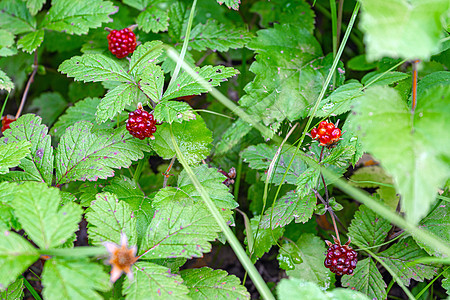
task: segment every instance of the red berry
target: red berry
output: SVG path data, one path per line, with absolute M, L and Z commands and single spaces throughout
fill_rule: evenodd
M 349 245 L 350 241 L 341 247 L 338 241 L 335 245 L 327 241 L 329 246 L 326 257 L 324 262 L 324 266 L 329 269 L 334 273 L 338 275 L 349 275 L 353 274 L 355 268 L 357 263 L 357 254 Z
M 147 137 L 154 138 L 152 133 L 156 132 L 156 121 L 153 116 L 153 115 L 142 109 L 138 109 L 133 112 L 129 113 L 129 117 L 127 121 L 126 128 L 133 136 L 142 140 Z
M 322 135 L 324 136 L 321 136 L 319 140 L 322 146 L 323 146 L 327 145 L 330 141 L 331 140 L 330 136 L 326 135 Z
M 328 134 L 332 134 L 331 133 L 335 128 L 334 124 L 332 123 L 328 123 L 325 127 L 326 130 Z
M 10 124 L 16 120 L 13 116 L 9 115 L 8 115 L 1 118 L 2 127 L 1 128 L 1 132 L 3 132 L 8 129 L 10 129 Z
M 311 131 L 311 135 L 313 139 L 317 139 L 316 138 L 318 134 L 318 132 L 317 128 L 313 128 Z
M 128 28 L 125 28 L 121 30 L 113 30 L 109 33 L 107 37 L 108 41 L 108 47 L 112 54 L 118 58 L 122 58 L 127 56 L 128 54 L 133 53 L 136 47 L 136 38 L 134 33 Z
M 333 140 L 337 140 L 341 137 L 342 133 L 341 135 L 341 130 L 338 128 L 337 128 L 333 129 L 333 130 L 330 135 L 331 135 L 331 139 Z
M 321 136 L 326 135 L 327 133 L 327 132 L 326 128 L 319 128 L 318 131 L 318 135 Z
M 335 127 L 333 123 L 325 121 L 321 121 L 323 122 L 320 122 L 318 127 L 311 130 L 311 134 L 312 138 L 317 140 L 320 141 L 320 145 L 330 147 L 334 146 L 337 141 L 338 141 L 342 134 L 340 129 Z
M 320 129 L 321 128 L 325 128 L 325 126 L 329 123 L 326 121 L 321 121 L 319 124 L 318 128 Z

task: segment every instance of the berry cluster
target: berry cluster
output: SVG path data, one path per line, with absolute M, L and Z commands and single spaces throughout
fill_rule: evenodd
M 108 41 L 109 49 L 113 55 L 120 59 L 126 57 L 128 54 L 133 53 L 136 47 L 136 36 L 129 28 L 125 28 L 121 30 L 113 30 L 109 33 L 107 37 Z
M 319 128 L 314 128 L 311 130 L 311 134 L 312 138 L 320 141 L 320 145 L 323 146 L 331 146 L 335 144 L 340 138 L 342 134 L 341 130 L 338 128 L 336 128 L 334 124 L 330 122 L 325 121 L 321 121 L 318 127 Z
M 8 129 L 10 129 L 10 124 L 16 120 L 13 116 L 9 115 L 8 115 L 1 118 L 2 127 L 1 128 L 1 132 L 3 132 Z
M 357 253 L 349 246 L 350 240 L 343 246 L 335 240 L 335 245 L 328 241 L 326 241 L 329 247 L 327 253 L 326 258 L 324 262 L 325 267 L 330 269 L 334 273 L 338 275 L 352 275 L 357 264 Z
M 156 131 L 156 121 L 153 116 L 153 115 L 142 109 L 142 105 L 141 107 L 137 109 L 133 112 L 129 113 L 129 117 L 126 123 L 126 128 L 133 136 L 142 140 L 148 137 L 154 139 L 153 133 L 157 132 Z

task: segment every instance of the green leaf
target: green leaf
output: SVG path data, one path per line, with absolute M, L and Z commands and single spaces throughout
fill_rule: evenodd
M 449 8 L 449 3 L 445 0 L 421 1 L 396 0 L 390 1 L 365 0 L 361 2 L 363 12 L 360 27 L 365 33 L 365 42 L 367 46 L 367 54 L 368 60 L 375 60 L 385 56 L 396 57 L 400 57 L 408 59 L 422 59 L 426 60 L 435 52 L 439 49 L 439 42 L 441 35 L 443 24 L 441 20 Z
M 350 82 L 339 87 L 331 93 L 331 95 L 326 98 L 322 100 L 316 113 L 314 117 L 327 117 L 331 115 L 339 115 L 350 111 L 356 99 L 360 97 L 363 93 L 362 94 L 363 85 L 357 82 Z
M 0 69 L 0 90 L 5 90 L 9 93 L 13 88 L 14 90 L 14 84 L 7 74 Z
M 380 87 L 369 88 L 358 104 L 352 117 L 353 128 L 361 139 L 365 150 L 372 153 L 376 159 L 380 160 L 382 165 L 393 177 L 397 191 L 401 194 L 402 205 L 409 220 L 416 223 L 427 213 L 439 186 L 444 183 L 450 173 L 450 169 L 444 157 L 450 157 L 450 141 L 441 138 L 450 131 L 450 120 L 447 116 L 450 112 L 450 86 L 434 86 L 428 90 L 418 103 L 414 116 L 394 88 Z
M 142 73 L 151 64 L 155 64 L 161 61 L 158 59 L 161 55 L 163 50 L 161 41 L 155 40 L 156 41 L 147 42 L 137 47 L 133 53 L 131 57 L 130 64 L 130 73 L 134 75 Z
M 322 288 L 328 289 L 334 283 L 334 275 L 324 266 L 324 262 L 326 250 L 326 246 L 323 240 L 313 234 L 307 233 L 303 233 L 294 245 L 290 244 L 285 244 L 280 252 L 294 253 L 303 261 L 300 263 L 296 263 L 294 269 L 286 272 L 288 276 L 305 280 L 316 284 Z
M 127 5 L 131 6 L 137 9 L 142 11 L 143 10 L 147 7 L 150 2 L 155 2 L 152 0 L 123 0 L 123 3 Z
M 296 223 L 305 223 L 309 221 L 313 215 L 316 204 L 316 197 L 311 193 L 305 197 L 301 197 L 295 191 L 291 191 L 276 201 L 272 212 L 272 208 L 267 209 L 262 219 L 260 226 L 262 228 L 270 228 L 274 229 L 278 227 L 283 227 L 289 224 L 294 218 Z
M 196 115 L 196 119 L 188 122 L 167 124 L 167 123 L 157 126 L 157 130 L 154 134 L 155 140 L 150 141 L 150 145 L 156 153 L 164 159 L 170 159 L 176 155 L 170 136 L 170 126 L 172 130 L 178 145 L 185 158 L 189 164 L 195 164 L 206 158 L 210 153 L 212 138 L 212 133 L 206 126 L 204 120 L 198 115 Z
M 23 288 L 24 290 L 24 286 L 23 284 L 24 280 L 23 278 L 19 278 L 12 283 L 2 292 L 0 292 L 0 298 L 3 300 L 14 300 L 23 299 L 24 297 L 24 293 Z
M 31 180 L 42 182 L 46 182 L 49 186 L 52 182 L 53 174 L 53 163 L 54 159 L 53 154 L 53 149 L 51 145 L 51 139 L 48 134 L 48 129 L 45 125 L 41 125 L 42 118 L 34 115 L 28 114 L 22 116 L 10 125 L 11 129 L 4 132 L 4 136 L 0 140 L 1 145 L 23 141 L 27 141 L 31 142 L 30 154 L 20 161 L 19 166 Z
M 66 108 L 68 104 L 64 98 L 62 97 L 60 93 L 56 92 L 46 92 L 39 95 L 39 97 L 33 99 L 32 103 L 27 110 L 31 111 L 35 111 L 42 118 L 42 122 L 49 126 L 54 123 L 59 116 L 63 113 Z M 51 105 L 48 104 L 51 103 Z
M 446 291 L 447 295 L 449 295 L 450 297 L 450 269 L 448 266 L 446 270 L 443 275 L 444 278 L 446 278 L 442 280 L 442 287 L 447 290 Z
M 148 262 L 137 262 L 133 269 L 134 279 L 130 280 L 127 276 L 125 280 L 122 291 L 126 295 L 125 299 L 129 300 L 133 299 L 138 300 L 154 299 L 162 297 L 165 299 L 185 299 L 189 291 L 185 285 L 183 285 L 183 280 L 179 275 L 171 273 L 171 270 L 163 266 Z
M 136 220 L 132 211 L 127 203 L 123 201 L 119 201 L 116 195 L 109 193 L 104 193 L 96 195 L 96 200 L 91 202 L 89 211 L 86 215 L 88 222 L 88 230 L 89 238 L 94 245 L 101 245 L 106 241 L 121 245 L 121 235 L 124 234 L 128 237 L 128 244 L 134 246 L 137 240 L 136 233 Z
M 26 3 L 26 5 L 32 15 L 36 15 L 42 8 L 46 1 L 47 0 L 27 0 Z
M 260 216 L 254 216 L 250 221 L 250 225 L 252 230 L 254 243 L 253 244 L 253 248 L 249 250 L 248 240 L 247 236 L 244 241 L 247 246 L 247 252 L 251 254 L 252 261 L 254 262 L 261 257 L 272 248 L 273 245 L 277 244 L 278 240 L 283 236 L 284 228 L 277 228 L 273 230 L 269 228 L 265 229 L 260 226 Z M 250 234 L 246 232 L 246 235 Z
M 189 295 L 193 300 L 208 299 L 250 299 L 250 295 L 244 286 L 241 285 L 240 279 L 233 275 L 228 275 L 226 271 L 220 270 L 214 270 L 207 267 L 196 269 L 189 269 L 181 271 L 181 276 L 184 280 L 184 284 L 189 288 Z
M 118 8 L 113 6 L 113 3 L 109 1 L 93 0 L 79 0 L 75 1 L 67 0 L 54 0 L 52 5 L 45 18 L 42 22 L 41 26 L 47 29 L 78 35 L 87 34 L 90 28 L 95 28 L 100 27 L 102 23 L 111 22 L 109 15 L 116 13 Z
M 239 8 L 240 0 L 217 0 L 217 1 L 220 5 L 224 4 L 229 8 L 230 8 L 234 10 L 238 10 Z
M 221 138 L 216 145 L 215 153 L 219 155 L 227 152 L 239 143 L 243 137 L 247 135 L 251 131 L 252 127 L 251 125 L 241 119 L 239 119 L 231 125 L 223 134 Z
M 261 16 L 260 25 L 265 28 L 269 28 L 272 27 L 273 23 L 278 23 L 282 20 L 285 24 L 294 24 L 302 27 L 306 29 L 311 33 L 314 31 L 315 14 L 310 5 L 305 0 L 297 0 L 293 1 L 287 0 L 273 0 L 271 1 L 265 1 L 257 2 L 251 7 L 250 11 Z
M 384 219 L 379 216 L 374 212 L 367 207 L 363 205 L 361 205 L 358 210 L 355 214 L 353 219 L 348 229 L 348 234 L 355 243 L 370 247 L 375 246 L 383 243 L 389 232 L 392 227 L 389 221 Z
M 317 187 L 319 178 L 320 176 L 320 171 L 311 167 L 310 167 L 301 173 L 297 180 L 296 185 L 297 183 L 298 194 L 302 197 L 311 194 L 312 190 L 310 189 Z M 319 185 L 321 184 L 320 182 Z
M 230 48 L 235 49 L 244 47 L 252 39 L 252 35 L 249 31 L 242 29 L 237 29 L 224 24 L 217 24 L 216 20 L 209 19 L 205 24 L 197 24 L 192 30 L 190 35 L 189 46 L 198 51 L 206 51 L 208 48 L 215 51 L 224 52 L 228 51 Z
M 450 240 L 450 206 L 449 202 L 441 201 L 430 214 L 426 217 L 419 223 L 419 227 L 439 237 L 448 244 Z M 429 255 L 433 256 L 444 257 L 444 255 L 438 249 L 429 247 L 427 244 L 423 243 L 419 240 L 416 240 L 420 247 L 426 251 Z
M 147 33 L 151 32 L 156 33 L 163 31 L 167 31 L 169 22 L 168 12 L 159 8 L 156 6 L 150 6 L 144 11 L 139 14 L 136 20 L 140 30 L 141 30 Z
M 164 84 L 164 73 L 160 66 L 156 65 L 152 63 L 148 63 L 144 69 L 140 70 L 140 73 L 137 74 L 137 80 L 140 84 L 140 88 L 151 100 L 155 102 L 159 102 L 162 96 Z
M 358 262 L 353 275 L 344 275 L 342 278 L 342 286 L 350 289 L 359 291 L 365 294 L 371 299 L 379 299 L 377 300 L 385 299 L 384 296 L 386 292 L 386 288 L 387 286 L 382 277 L 376 265 L 371 258 L 367 258 L 363 260 Z
M 97 291 L 105 292 L 111 288 L 108 275 L 102 266 L 96 263 L 91 262 L 87 259 L 83 258 L 79 258 L 76 260 L 68 258 L 52 258 L 46 262 L 42 273 L 43 295 L 45 299 L 104 299 Z
M 14 34 L 9 31 L 1 29 L 0 30 L 0 49 L 4 47 L 8 48 L 13 46 L 14 44 L 15 37 Z
M 21 38 L 17 43 L 17 48 L 20 49 L 22 48 L 25 52 L 31 53 L 33 52 L 40 46 L 44 39 L 44 30 L 38 30 L 30 33 L 29 33 Z
M 113 122 L 107 122 L 99 124 L 95 123 L 96 117 L 95 113 L 100 102 L 100 98 L 84 98 L 86 99 L 76 102 L 74 106 L 70 106 L 63 115 L 60 116 L 58 120 L 53 126 L 51 130 L 52 135 L 61 136 L 64 134 L 68 127 L 73 125 L 77 122 L 82 121 L 88 121 L 93 123 L 92 131 L 96 131 L 106 129 L 112 129 L 116 124 L 116 120 Z
M 168 100 L 173 99 L 184 96 L 197 95 L 211 91 L 205 88 L 194 79 L 186 72 L 182 72 L 177 78 L 167 89 L 164 94 L 162 100 Z M 231 67 L 218 66 L 214 66 L 206 65 L 208 66 L 198 67 L 194 68 L 194 71 L 198 73 L 198 75 L 208 82 L 212 87 L 219 86 L 221 82 L 227 81 L 227 79 L 236 75 L 239 74 L 239 71 Z
M 377 63 L 375 62 L 367 62 L 367 59 L 365 54 L 364 54 L 353 57 L 347 63 L 347 68 L 351 70 L 358 71 L 368 71 L 373 69 L 377 67 Z
M 419 247 L 412 237 L 408 237 L 395 244 L 388 249 L 378 254 L 378 255 L 400 278 L 405 285 L 409 286 L 411 278 L 422 283 L 426 279 L 430 279 L 437 275 L 438 268 L 434 266 L 422 263 L 414 264 L 410 263 L 417 259 L 428 256 L 426 252 Z
M 124 110 L 127 105 L 130 105 L 135 102 L 139 99 L 140 92 L 138 87 L 133 84 L 125 83 L 120 85 L 109 91 L 101 101 L 97 108 L 96 117 L 97 123 L 102 123 L 108 120 L 113 119 L 116 115 Z
M 185 102 L 175 101 L 162 101 L 155 107 L 154 114 L 155 119 L 159 122 L 166 122 L 170 124 L 174 122 L 180 123 L 184 121 L 188 121 L 196 118 L 196 116 L 189 104 Z
M 294 159 L 291 167 L 287 169 L 289 163 L 294 155 L 295 149 L 291 147 L 284 147 L 282 150 L 274 169 L 271 182 L 277 185 L 281 184 L 281 180 L 287 170 L 287 174 L 284 183 L 292 184 L 296 184 L 297 180 L 301 173 L 305 171 L 307 167 L 298 154 Z M 249 163 L 249 167 L 253 169 L 267 171 L 277 151 L 278 147 L 274 145 L 258 144 L 259 145 L 249 147 L 242 152 L 241 156 L 245 162 Z M 265 180 L 266 174 L 264 174 L 262 180 Z
M 19 165 L 20 161 L 27 156 L 30 152 L 31 142 L 24 140 L 21 141 L 9 143 L 5 145 L 0 148 L 0 174 L 4 174 L 9 172 L 9 168 L 15 167 L 15 166 Z
M 75 56 L 65 61 L 59 66 L 58 71 L 78 81 L 89 82 L 108 81 L 129 82 L 133 81 L 132 77 L 114 60 L 101 54 L 86 54 L 81 56 Z
M 155 197 L 152 204 L 155 211 L 152 221 L 148 227 L 147 233 L 143 245 L 139 251 L 140 254 L 145 253 L 145 258 L 150 259 L 155 258 L 200 257 L 205 253 L 211 251 L 211 245 L 209 242 L 215 240 L 218 236 L 220 229 L 215 220 L 203 202 L 195 202 L 191 199 L 181 190 L 171 187 L 166 187 L 158 192 Z M 231 216 L 231 211 L 222 209 L 220 212 L 227 221 Z
M 57 149 L 56 158 L 56 182 L 60 185 L 71 181 L 82 180 L 96 181 L 100 178 L 103 179 L 114 176 L 114 168 L 129 167 L 133 161 L 143 158 L 143 151 L 150 151 L 150 148 L 146 142 L 134 138 L 122 127 L 117 129 L 98 132 L 92 132 L 92 124 L 85 121 L 81 121 L 68 128 L 62 137 Z
M 361 84 L 368 85 L 369 83 L 373 86 L 378 85 L 390 85 L 395 83 L 406 79 L 411 76 L 402 72 L 391 72 L 385 73 L 381 71 L 374 71 L 376 72 L 371 72 L 366 74 L 361 80 Z M 383 75 L 380 77 L 378 76 Z
M 0 2 L 0 28 L 4 28 L 16 35 L 34 30 L 36 26 L 36 18 L 32 17 L 26 6 L 26 2 L 19 0 L 4 0 Z
M 61 207 L 61 197 L 58 189 L 47 187 L 44 183 L 27 182 L 18 189 L 15 195 L 15 199 L 11 204 L 15 211 L 15 213 L 27 234 L 39 247 L 47 249 L 56 247 L 62 244 L 78 230 L 78 224 L 80 221 L 82 212 L 79 206 L 73 203 L 69 203 Z

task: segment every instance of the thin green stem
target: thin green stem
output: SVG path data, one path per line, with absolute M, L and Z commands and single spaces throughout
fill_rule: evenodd
M 19 276 L 21 278 L 24 280 L 24 284 L 31 294 L 35 300 L 42 300 L 42 299 L 37 292 L 31 285 L 23 275 Z
M 78 257 L 101 256 L 107 256 L 108 253 L 105 247 L 101 246 L 96 247 L 90 246 L 84 246 L 80 247 L 71 248 L 51 249 L 39 249 L 37 250 L 40 255 L 56 256 L 69 257 Z
M 386 299 L 387 298 L 390 291 L 395 283 L 395 282 L 392 278 L 386 290 L 385 297 L 382 299 Z
M 234 119 L 234 118 L 227 115 L 223 114 L 208 110 L 204 109 L 196 109 L 193 111 L 199 112 L 203 112 L 219 116 L 230 119 Z
M 177 143 L 172 130 L 172 126 L 170 126 L 170 136 L 178 159 L 194 185 L 196 189 L 200 194 L 205 204 L 209 210 L 227 239 L 230 245 L 243 266 L 249 274 L 253 282 L 261 295 L 263 299 L 275 299 L 264 281 L 246 254 L 239 241 L 228 226 L 215 205 L 210 198 L 208 193 L 201 184 L 186 160 Z
M 356 250 L 358 251 L 364 251 L 370 249 L 378 248 L 385 245 L 389 244 L 398 239 L 399 239 L 399 238 L 404 236 L 404 233 L 401 234 L 394 238 L 388 241 L 381 244 L 375 245 L 370 247 L 360 248 Z
M 439 277 L 443 275 L 443 273 L 450 267 L 447 267 L 443 269 L 443 271 L 427 284 L 427 286 L 422 289 L 422 290 L 415 296 L 417 300 L 418 299 L 428 290 Z
M 333 54 L 333 58 L 335 58 L 337 53 L 337 19 L 336 2 L 335 0 L 331 0 L 329 1 L 330 5 L 330 7 L 332 26 L 332 44 Z M 336 84 L 336 74 L 334 71 L 332 80 L 333 82 L 333 89 L 335 88 Z
M 136 183 L 140 182 L 139 181 L 140 176 L 143 170 L 144 165 L 146 161 L 146 159 L 144 158 L 139 161 L 139 162 L 134 173 L 133 178 Z
M 0 117 L 2 117 L 7 103 L 10 93 L 8 93 L 6 97 L 2 106 L 1 112 L 0 113 Z

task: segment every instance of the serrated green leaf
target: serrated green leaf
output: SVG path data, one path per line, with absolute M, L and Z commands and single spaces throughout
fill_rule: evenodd
M 168 33 L 170 37 L 176 41 L 181 41 L 182 36 L 186 31 L 187 21 L 189 17 L 189 12 L 186 8 L 186 5 L 182 2 L 177 1 L 170 6 L 169 11 L 169 24 Z
M 65 258 L 52 258 L 46 262 L 42 273 L 43 295 L 45 299 L 100 299 L 104 299 L 97 291 L 105 292 L 111 288 L 108 275 L 104 270 L 102 266 L 96 263 L 91 262 L 85 258 L 79 258 L 76 260 Z
M 361 84 L 367 85 L 369 82 L 372 86 L 381 85 L 390 85 L 395 83 L 406 79 L 411 76 L 407 74 L 402 72 L 390 72 L 386 73 L 379 71 L 374 71 L 376 72 L 371 72 L 366 74 L 361 80 Z M 378 76 L 383 75 L 380 77 Z
M 199 166 L 192 169 L 194 173 L 202 185 L 208 193 L 211 199 L 218 208 L 235 209 L 239 204 L 233 199 L 233 195 L 229 192 L 229 188 L 222 182 L 227 178 L 215 168 L 209 168 L 205 163 Z M 178 188 L 187 194 L 192 199 L 198 202 L 202 202 L 201 196 L 195 187 L 186 171 L 183 169 L 178 178 Z
M 31 143 L 25 140 L 21 140 L 23 141 L 9 143 L 4 145 L 0 148 L 0 174 L 4 174 L 9 172 L 9 168 L 15 167 L 15 166 L 19 165 L 20 161 L 27 156 L 30 152 Z
M 85 121 L 81 121 L 68 128 L 62 137 L 57 149 L 56 158 L 56 182 L 60 185 L 71 181 L 84 180 L 94 181 L 114 176 L 114 168 L 129 167 L 133 161 L 143 158 L 143 151 L 150 151 L 151 149 L 147 143 L 131 136 L 124 127 L 112 130 L 96 132 L 92 132 L 92 124 Z
M 41 26 L 47 29 L 74 34 L 80 35 L 88 33 L 89 29 L 100 27 L 102 23 L 108 22 L 112 21 L 109 15 L 116 13 L 118 8 L 113 6 L 113 3 L 109 1 L 93 0 L 79 0 L 75 1 L 67 0 L 54 0 L 52 5 L 45 18 L 42 22 Z
M 166 187 L 158 192 L 155 197 L 152 204 L 155 211 L 152 221 L 148 227 L 147 233 L 143 245 L 139 251 L 140 254 L 145 253 L 145 258 L 150 259 L 155 258 L 200 257 L 205 253 L 211 251 L 211 245 L 209 242 L 215 240 L 218 236 L 220 229 L 210 212 L 202 202 L 195 202 L 191 199 L 181 190 L 171 187 Z M 230 218 L 232 212 L 222 209 L 220 212 L 226 220 Z
M 35 111 L 42 118 L 42 122 L 50 127 L 54 123 L 59 116 L 63 113 L 66 108 L 68 104 L 66 100 L 57 92 L 47 92 L 40 94 L 38 98 L 34 98 L 31 104 L 28 109 L 30 111 Z
M 342 286 L 350 289 L 359 291 L 367 295 L 370 299 L 374 299 L 379 300 L 385 299 L 384 297 L 386 290 L 385 290 L 387 286 L 382 277 L 376 265 L 371 258 L 367 258 L 363 260 L 358 262 L 353 275 L 344 275 L 342 278 Z
M 312 188 L 313 188 L 317 187 L 317 183 L 319 179 L 320 173 L 320 171 L 316 169 L 310 167 L 301 173 L 297 179 L 297 183 L 296 181 L 298 191 L 297 191 L 300 196 L 305 196 L 312 193 L 311 187 Z
M 450 176 L 450 169 L 443 157 L 450 157 L 450 144 L 448 140 L 442 139 L 450 130 L 450 120 L 447 116 L 450 112 L 450 86 L 434 86 L 428 90 L 418 103 L 414 116 L 394 88 L 380 87 L 369 88 L 359 102 L 352 117 L 353 128 L 361 139 L 365 149 L 381 161 L 382 166 L 392 175 L 398 192 L 402 195 L 402 205 L 409 220 L 416 223 L 426 215 L 439 187 Z
M 299 156 L 295 157 L 290 168 L 287 170 L 288 165 L 294 154 L 295 149 L 293 148 L 284 147 L 281 152 L 272 175 L 271 183 L 279 185 L 286 171 L 287 173 L 284 183 L 296 184 L 298 176 L 306 170 L 307 166 Z M 242 152 L 241 156 L 245 162 L 249 163 L 249 167 L 253 169 L 267 171 L 275 155 L 278 148 L 277 146 L 270 146 L 266 144 L 257 144 L 259 145 L 249 147 Z M 263 179 L 264 181 L 266 174 L 264 174 Z
M 24 279 L 23 278 L 19 278 L 12 283 L 2 292 L 0 292 L 0 298 L 3 300 L 14 300 L 23 299 L 24 297 L 24 290 L 23 292 L 24 287 L 23 283 Z
M 41 44 L 43 42 L 44 38 L 44 30 L 38 30 L 27 34 L 17 41 L 17 48 L 27 52 L 30 53 L 34 52 Z
M 133 246 L 136 245 L 137 240 L 136 231 L 136 220 L 130 207 L 125 201 L 119 201 L 116 195 L 109 193 L 103 193 L 97 195 L 95 200 L 91 202 L 89 211 L 86 215 L 88 222 L 89 222 L 88 229 L 89 238 L 94 245 L 101 245 L 105 242 L 112 242 L 119 245 L 121 244 L 121 235 L 124 234 L 128 237 L 128 244 Z
M 203 51 L 209 49 L 221 52 L 227 52 L 230 48 L 235 49 L 244 47 L 252 38 L 252 34 L 248 30 L 234 28 L 223 24 L 219 24 L 214 20 L 209 19 L 205 24 L 197 24 L 192 30 L 189 39 L 189 46 L 198 51 Z
M 305 280 L 315 283 L 322 288 L 327 289 L 331 287 L 334 281 L 334 274 L 324 266 L 324 262 L 326 250 L 326 246 L 323 240 L 312 234 L 308 233 L 306 234 L 302 234 L 295 244 L 296 245 L 286 244 L 282 247 L 287 247 L 292 249 L 286 249 L 287 252 L 294 252 L 297 256 L 301 258 L 302 262 L 298 264 L 295 264 L 295 269 L 286 271 L 288 276 Z
M 362 94 L 363 85 L 357 82 L 352 82 L 343 85 L 339 87 L 331 93 L 331 95 L 326 98 L 322 100 L 317 111 L 316 112 L 315 117 L 327 117 L 331 115 L 339 115 L 350 111 L 353 105 L 355 100 L 360 97 L 363 93 Z
M 130 105 L 138 100 L 140 92 L 138 87 L 133 84 L 125 83 L 116 87 L 108 92 L 101 101 L 97 107 L 96 118 L 97 123 L 102 123 L 115 117 L 119 113 L 123 111 L 127 105 Z
M 261 16 L 260 25 L 266 28 L 270 28 L 273 23 L 277 23 L 283 20 L 283 23 L 299 25 L 312 33 L 314 29 L 315 18 L 315 14 L 308 3 L 303 0 L 289 1 L 291 0 L 272 0 L 271 2 L 267 1 L 257 2 L 251 7 L 250 11 L 258 14 Z
M 155 107 L 154 114 L 155 119 L 159 122 L 166 122 L 170 124 L 174 122 L 180 123 L 184 121 L 188 121 L 196 118 L 195 114 L 189 104 L 185 102 L 175 101 L 162 101 Z
M 163 95 L 162 100 L 168 100 L 173 99 L 184 96 L 197 95 L 211 91 L 205 88 L 194 79 L 186 72 L 182 72 L 177 78 L 167 89 Z M 194 71 L 198 73 L 198 75 L 208 82 L 212 87 L 219 86 L 221 82 L 227 81 L 227 79 L 236 75 L 239 74 L 239 71 L 231 67 L 218 66 L 214 66 L 206 65 L 208 66 L 198 67 L 194 68 Z
M 20 161 L 22 162 L 18 165 L 25 173 L 30 180 L 45 182 L 50 185 L 52 183 L 53 171 L 53 163 L 54 159 L 53 154 L 53 149 L 51 146 L 51 139 L 48 134 L 48 129 L 45 125 L 41 125 L 42 118 L 27 113 L 9 125 L 11 129 L 4 132 L 4 136 L 0 140 L 1 145 L 23 141 L 27 141 L 31 142 L 30 154 Z
M 415 264 L 411 265 L 410 263 L 416 259 L 428 256 L 426 252 L 419 247 L 412 237 L 408 237 L 395 244 L 388 249 L 378 254 L 378 255 L 400 278 L 403 283 L 407 286 L 409 286 L 411 278 L 422 283 L 426 279 L 430 279 L 437 275 L 438 268 L 434 266 L 422 263 Z
M 156 33 L 163 31 L 167 31 L 169 23 L 168 11 L 163 10 L 156 6 L 150 6 L 144 11 L 139 14 L 136 20 L 140 30 L 141 30 L 147 33 L 151 32 Z
M 145 68 L 151 64 L 155 64 L 158 63 L 163 50 L 161 41 L 155 40 L 156 41 L 147 42 L 137 47 L 133 53 L 131 57 L 130 64 L 130 73 L 134 75 L 141 73 Z
M 133 81 L 132 77 L 114 60 L 101 54 L 86 54 L 81 56 L 75 56 L 65 61 L 59 66 L 58 71 L 78 81 L 89 82 L 108 81 L 129 82 Z
M 419 227 L 439 237 L 444 241 L 447 241 L 447 244 L 449 244 L 450 238 L 450 206 L 448 202 L 441 201 L 432 212 L 419 223 Z M 430 247 L 426 244 L 421 242 L 420 240 L 416 240 L 420 247 L 426 251 L 429 255 L 433 256 L 444 257 L 444 255 L 438 250 L 440 249 Z
M 9 47 L 13 46 L 15 38 L 14 34 L 11 32 L 6 30 L 0 29 L 0 48 L 5 47 L 9 48 Z
M 442 27 L 441 19 L 449 8 L 449 2 L 445 0 L 417 1 L 397 0 L 365 0 L 361 2 L 362 4 L 362 16 L 360 24 L 361 29 L 365 32 L 365 42 L 367 46 L 367 56 L 370 61 L 375 60 L 385 56 L 396 57 L 400 57 L 408 59 L 422 59 L 427 60 L 432 54 L 438 50 Z
M 36 15 L 42 8 L 46 1 L 47 0 L 27 0 L 26 3 L 26 5 L 32 15 Z
M 240 279 L 233 275 L 228 275 L 226 271 L 220 270 L 214 270 L 207 267 L 196 269 L 189 269 L 181 271 L 181 276 L 184 280 L 184 284 L 189 288 L 189 295 L 193 300 L 208 299 L 227 299 L 231 298 L 236 299 L 250 299 L 250 295 L 244 286 L 241 285 Z
M 131 6 L 139 10 L 143 10 L 147 7 L 150 2 L 153 2 L 153 0 L 123 0 L 123 3 L 127 5 Z
M 439 72 L 434 72 L 425 76 L 418 82 L 417 87 L 417 99 L 421 99 L 428 89 L 434 86 L 441 85 L 450 85 L 450 72 L 448 71 L 437 71 Z
M 100 98 L 86 98 L 82 100 L 77 102 L 76 102 L 74 106 L 70 106 L 63 115 L 60 116 L 58 120 L 53 126 L 50 132 L 55 136 L 62 136 L 69 126 L 71 126 L 80 121 L 88 121 L 93 123 L 92 131 L 107 129 L 112 129 L 116 124 L 116 120 L 113 122 L 107 122 L 99 124 L 95 123 L 96 117 L 95 113 L 100 102 Z
M 260 224 L 260 228 L 270 228 L 274 229 L 278 227 L 283 227 L 289 224 L 293 220 L 295 219 L 295 223 L 305 223 L 311 219 L 316 205 L 316 197 L 311 193 L 305 197 L 301 197 L 295 191 L 291 191 L 276 201 L 272 212 L 272 208 L 268 208 L 265 213 Z
M 126 295 L 125 299 L 130 300 L 134 299 L 137 300 L 141 300 L 154 299 L 162 297 L 165 299 L 185 299 L 189 291 L 185 285 L 183 285 L 183 280 L 179 275 L 171 273 L 171 270 L 163 266 L 148 262 L 138 262 L 133 269 L 134 279 L 130 280 L 127 276 L 125 280 L 122 291 Z
M 238 10 L 239 8 L 240 0 L 217 0 L 217 1 L 220 5 L 224 4 L 229 8 L 230 8 L 234 10 Z
M 443 275 L 444 279 L 442 281 L 442 287 L 447 290 L 446 291 L 447 295 L 449 295 L 450 297 L 450 268 L 447 267 L 447 268 Z
M 81 208 L 72 202 L 60 207 L 61 197 L 58 189 L 47 187 L 44 183 L 27 182 L 18 189 L 15 195 L 15 199 L 11 204 L 15 211 L 15 213 L 27 234 L 39 247 L 47 249 L 56 247 L 62 244 L 78 230 L 78 224 L 81 219 Z
M 216 145 L 215 153 L 219 155 L 227 152 L 239 143 L 243 137 L 247 135 L 251 131 L 252 127 L 251 125 L 241 119 L 239 119 L 231 125 L 223 134 L 221 138 Z
M 137 80 L 143 93 L 145 93 L 153 102 L 158 103 L 162 96 L 164 84 L 164 73 L 160 66 L 156 65 L 152 63 L 148 63 L 137 75 Z
M 171 127 L 177 143 L 186 160 L 190 164 L 195 164 L 206 158 L 210 153 L 212 138 L 212 133 L 206 126 L 202 118 L 198 115 L 196 115 L 196 119 L 188 122 L 167 124 L 167 123 L 157 126 L 157 130 L 154 134 L 155 140 L 150 141 L 150 145 L 156 153 L 164 159 L 170 159 L 176 155 L 171 139 L 170 128 Z
M 0 28 L 4 28 L 11 32 L 15 34 L 19 34 L 35 30 L 36 24 L 36 18 L 32 17 L 26 6 L 26 2 L 19 0 L 4 0 L 0 2 Z
M 253 249 L 249 249 L 248 244 L 248 238 L 246 237 L 244 242 L 247 246 L 247 252 L 251 254 L 252 261 L 254 262 L 261 257 L 272 248 L 272 246 L 277 244 L 278 240 L 283 236 L 284 228 L 280 227 L 273 230 L 269 228 L 265 229 L 257 226 L 260 224 L 260 216 L 256 216 L 250 219 L 250 225 L 252 230 L 253 236 Z M 246 232 L 246 235 L 250 234 Z
M 8 286 L 10 284 L 16 280 L 17 276 L 23 272 L 34 262 L 39 258 L 39 255 L 35 248 L 25 239 L 16 233 L 2 228 L 0 232 L 0 274 L 0 291 L 4 291 Z
M 386 220 L 377 215 L 377 214 L 365 206 L 361 205 L 358 210 L 355 214 L 353 219 L 348 229 L 348 234 L 350 238 L 354 241 L 367 247 L 372 247 L 383 243 L 389 232 L 392 227 L 389 221 Z

